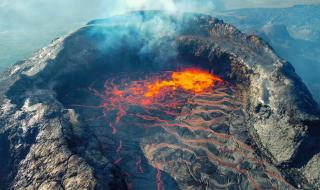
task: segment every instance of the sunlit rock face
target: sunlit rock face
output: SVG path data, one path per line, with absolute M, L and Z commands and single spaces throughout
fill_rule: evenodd
M 194 14 L 177 14 L 150 11 L 132 13 L 107 19 L 93 21 L 70 35 L 56 40 L 49 46 L 36 53 L 34 57 L 13 66 L 2 77 L 0 89 L 0 124 L 1 166 L 0 188 L 7 189 L 179 189 L 279 189 L 314 188 L 319 184 L 318 178 L 314 177 L 312 167 L 319 162 L 319 116 L 316 103 L 290 64 L 279 58 L 268 45 L 257 37 L 245 35 L 232 26 L 210 16 Z

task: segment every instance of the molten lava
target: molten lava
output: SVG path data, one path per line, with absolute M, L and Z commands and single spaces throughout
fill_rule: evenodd
M 170 90 L 174 91 L 180 88 L 186 91 L 193 92 L 194 94 L 198 94 L 203 92 L 207 90 L 214 85 L 214 82 L 221 82 L 223 81 L 219 78 L 205 71 L 197 69 L 189 69 L 179 72 L 173 72 L 170 80 L 168 80 L 156 81 L 155 83 L 151 84 L 148 85 L 148 91 L 143 95 L 146 97 L 154 97 L 158 95 L 162 89 L 167 88 Z
M 187 96 L 209 92 L 216 84 L 224 82 L 223 80 L 206 71 L 198 69 L 185 69 L 185 70 L 174 72 L 164 72 L 160 74 L 152 75 L 146 79 L 132 80 L 124 79 L 120 80 L 115 83 L 114 80 L 107 80 L 104 85 L 104 93 L 101 93 L 91 87 L 90 90 L 103 101 L 99 107 L 103 109 L 104 116 L 106 116 L 113 112 L 116 112 L 115 124 L 119 123 L 123 116 L 127 115 L 128 107 L 136 106 L 143 107 L 147 110 L 154 108 L 163 111 L 170 115 L 170 110 L 180 108 L 187 98 Z M 110 128 L 112 128 L 113 133 L 116 133 L 116 129 L 113 123 L 110 122 Z

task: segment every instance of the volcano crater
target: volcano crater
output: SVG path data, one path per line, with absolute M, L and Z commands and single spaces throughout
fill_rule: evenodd
M 207 15 L 189 14 L 174 14 L 155 11 L 145 11 L 93 21 L 70 35 L 57 39 L 48 47 L 41 50 L 32 58 L 16 64 L 3 75 L 0 91 L 2 104 L 0 122 L 4 124 L 0 131 L 1 142 L 5 142 L 7 148 L 3 152 L 7 154 L 3 169 L 10 172 L 9 176 L 0 176 L 0 188 L 63 189 L 265 189 L 289 189 L 315 187 L 314 179 L 309 180 L 308 168 L 303 171 L 306 175 L 298 176 L 302 158 L 305 164 L 317 158 L 320 134 L 307 134 L 320 124 L 318 107 L 308 90 L 290 64 L 278 57 L 269 46 L 258 37 L 244 34 L 234 27 Z M 183 90 L 172 77 L 174 73 L 180 74 L 194 69 L 188 80 L 203 73 L 216 77 L 209 87 L 199 93 Z M 150 98 L 146 95 L 155 83 L 162 86 L 156 97 Z M 203 85 L 205 80 L 197 83 Z

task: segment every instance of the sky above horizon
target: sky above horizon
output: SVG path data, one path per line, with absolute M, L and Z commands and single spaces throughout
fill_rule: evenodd
M 297 5 L 304 4 L 302 5 L 311 4 L 315 4 L 320 3 L 320 0 L 254 0 L 256 1 L 250 0 L 222 0 L 220 1 L 224 2 L 226 9 L 230 9 L 249 8 L 274 8 L 291 7 L 295 5 Z
M 214 11 L 218 11 L 243 8 L 289 7 L 300 4 L 320 4 L 320 0 L 155 0 L 84 0 L 27 0 L 0 0 L 0 33 L 12 27 L 17 28 L 25 27 L 31 24 L 36 24 L 47 25 L 65 22 L 81 22 L 88 21 L 95 18 L 102 18 L 132 10 L 151 9 L 162 9 L 170 11 L 185 11 L 205 13 L 210 13 Z
M 218 9 L 228 9 L 251 8 L 261 8 L 270 7 L 274 8 L 279 7 L 288 7 L 293 6 L 299 4 L 313 4 L 320 3 L 320 0 L 156 0 L 158 1 L 150 0 L 117 0 L 113 1 L 109 0 L 52 0 L 46 0 L 45 2 L 41 0 L 0 0 L 0 8 L 23 7 L 29 7 L 36 6 L 42 4 L 46 4 L 53 7 L 62 5 L 65 8 L 70 8 L 68 5 L 75 5 L 71 8 L 81 8 L 82 7 L 90 9 L 95 6 L 104 7 L 107 9 L 110 7 L 116 8 L 118 9 L 120 7 L 128 9 L 133 8 L 154 8 L 167 9 L 175 5 L 179 5 L 188 4 L 195 5 L 193 4 L 201 5 L 199 4 L 207 5 L 209 4 L 213 6 Z

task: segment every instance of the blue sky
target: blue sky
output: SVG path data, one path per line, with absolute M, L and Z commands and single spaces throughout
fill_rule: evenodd
M 219 3 L 222 3 L 228 9 L 242 8 L 253 7 L 283 7 L 292 6 L 296 4 L 301 4 L 320 3 L 320 0 L 219 0 Z M 23 0 L 0 0 L 0 7 L 7 6 L 11 4 L 14 4 L 19 3 L 27 5 L 36 1 L 40 2 L 42 0 L 27 0 L 29 1 Z M 85 0 L 87 1 L 81 0 L 76 1 L 79 2 L 79 6 L 91 4 L 91 6 L 94 6 L 99 4 L 100 3 L 107 2 L 111 4 L 117 4 L 116 1 L 104 0 Z M 134 2 L 148 2 L 148 1 L 153 3 L 157 1 L 141 0 L 131 0 L 133 1 L 128 0 L 127 2 L 131 3 Z M 59 2 L 59 0 L 55 1 L 51 0 L 46 0 L 45 2 L 49 4 L 53 3 L 54 4 L 60 3 Z M 67 4 L 72 3 L 72 0 L 64 0 L 66 1 L 61 1 Z M 166 2 L 171 2 L 171 0 L 157 0 L 159 1 Z M 217 2 L 217 0 L 212 0 L 213 2 Z M 202 0 L 193 0 L 196 1 L 204 1 Z M 119 1 L 126 2 L 122 0 L 117 0 Z
M 0 0 L 0 32 L 5 28 L 10 26 L 19 27 L 23 27 L 30 24 L 45 24 L 67 22 L 78 22 L 95 18 L 99 18 L 106 17 L 110 15 L 118 14 L 129 10 L 142 9 L 160 9 L 186 11 L 209 12 L 213 10 L 234 9 L 241 8 L 264 7 L 289 7 L 298 4 L 303 4 L 320 3 L 320 0 Z
M 293 6 L 299 4 L 311 4 L 320 3 L 320 0 L 220 0 L 226 5 L 224 6 L 228 9 L 246 8 L 250 8 L 265 7 L 263 8 L 270 7 L 274 8 L 279 7 L 288 7 Z

